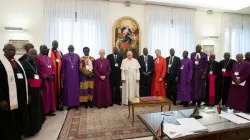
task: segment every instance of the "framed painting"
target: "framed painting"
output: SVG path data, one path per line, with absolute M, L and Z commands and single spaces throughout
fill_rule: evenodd
M 9 44 L 10 42 L 16 49 L 16 54 L 19 55 L 25 54 L 26 52 L 24 48 L 24 45 L 30 42 L 27 40 L 9 40 Z
M 203 52 L 205 52 L 209 57 L 210 54 L 214 54 L 214 45 L 203 45 Z
M 120 18 L 114 23 L 113 28 L 113 36 L 112 43 L 113 47 L 118 47 L 119 49 L 119 54 L 124 58 L 126 57 L 126 53 L 129 51 L 132 51 L 135 59 L 136 58 L 139 56 L 140 49 L 140 45 L 141 41 L 140 38 L 141 32 L 140 27 L 138 23 L 135 19 L 125 16 L 127 17 L 122 17 Z

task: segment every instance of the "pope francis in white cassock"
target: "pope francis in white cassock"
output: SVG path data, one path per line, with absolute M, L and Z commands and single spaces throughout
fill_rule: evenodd
M 140 65 L 136 58 L 135 60 L 133 57 L 133 53 L 131 51 L 127 52 L 127 58 L 122 61 L 121 68 L 122 87 L 122 104 L 128 105 L 128 98 L 135 97 L 139 97 L 139 87 L 140 73 L 139 71 Z

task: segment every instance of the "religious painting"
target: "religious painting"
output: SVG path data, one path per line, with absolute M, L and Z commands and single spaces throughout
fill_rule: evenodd
M 209 57 L 210 54 L 214 54 L 214 45 L 203 45 L 203 52 L 207 54 Z
M 134 58 L 136 58 L 139 56 L 140 48 L 140 31 L 141 33 L 140 28 L 138 22 L 134 19 L 130 17 L 122 17 L 117 20 L 113 26 L 113 39 L 112 43 L 113 47 L 115 46 L 119 48 L 119 54 L 124 58 L 126 57 L 126 53 L 129 51 L 132 51 L 134 55 Z
M 9 40 L 9 44 L 10 42 L 16 49 L 16 54 L 21 55 L 26 53 L 25 48 L 24 50 L 24 45 L 30 42 L 27 40 Z

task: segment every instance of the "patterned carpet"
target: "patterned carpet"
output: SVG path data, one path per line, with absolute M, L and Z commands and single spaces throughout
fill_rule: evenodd
M 134 126 L 132 126 L 132 116 L 127 120 L 128 114 L 128 106 L 119 106 L 115 105 L 106 109 L 99 109 L 95 108 L 89 109 L 80 108 L 79 110 L 70 110 L 67 115 L 66 119 L 60 134 L 57 140 L 109 140 L 124 139 L 149 136 L 153 135 L 149 131 L 139 119 L 136 115 L 141 114 L 156 112 L 160 112 L 160 107 L 145 107 L 135 108 L 135 119 Z M 167 106 L 163 109 L 167 111 Z M 172 110 L 176 108 L 173 106 Z

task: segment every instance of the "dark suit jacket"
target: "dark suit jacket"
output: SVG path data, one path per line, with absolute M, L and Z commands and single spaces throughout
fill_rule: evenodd
M 111 80 L 114 78 L 118 78 L 119 81 L 120 81 L 119 79 L 121 79 L 121 69 L 120 69 L 122 61 L 122 57 L 121 56 L 117 54 L 117 59 L 118 67 L 115 67 L 115 60 L 113 52 L 111 55 L 110 53 L 107 57 L 108 61 L 109 59 L 111 69 L 111 73 L 110 76 Z
M 142 73 L 146 72 L 146 65 L 144 59 L 144 55 L 138 57 L 138 61 L 141 67 L 140 70 L 140 74 L 144 74 Z M 154 61 L 152 56 L 148 55 L 148 72 L 152 73 L 149 75 L 152 75 L 154 71 Z
M 168 69 L 168 65 L 170 58 L 170 56 L 166 58 L 168 60 L 166 60 L 168 72 L 166 76 L 169 74 L 172 74 L 170 75 L 174 77 L 172 78 L 178 77 L 179 78 L 181 63 L 180 58 L 176 56 L 174 56 L 174 57 L 171 68 Z

